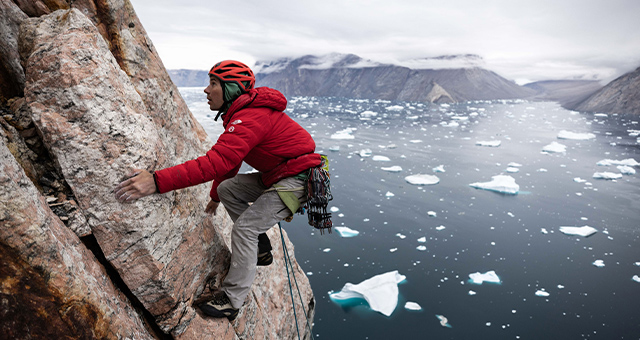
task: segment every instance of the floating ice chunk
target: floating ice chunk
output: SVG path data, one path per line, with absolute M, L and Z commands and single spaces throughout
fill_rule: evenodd
M 608 115 L 604 113 L 597 113 L 593 115 L 596 117 L 608 117 Z
M 350 128 L 346 128 L 346 129 L 339 131 L 331 135 L 330 139 L 337 139 L 344 140 L 353 139 L 356 137 L 352 135 L 352 132 L 356 129 Z
M 386 147 L 389 149 L 393 149 L 397 148 L 397 145 L 393 144 L 390 144 Z
M 427 249 L 426 246 L 422 245 L 419 246 L 415 248 L 420 251 L 425 251 Z
M 550 294 L 544 290 L 537 290 L 535 293 L 536 296 L 543 297 L 548 297 Z
M 406 235 L 399 233 L 398 233 L 395 235 L 401 239 L 405 239 L 406 237 Z
M 330 248 L 326 248 L 322 250 L 324 251 L 323 252 L 327 253 L 331 251 L 331 249 Z
M 397 270 L 374 276 L 358 284 L 346 283 L 340 292 L 330 294 L 330 298 L 334 301 L 342 301 L 350 299 L 359 298 L 366 300 L 372 310 L 379 312 L 386 316 L 390 316 L 396 308 L 398 300 L 398 283 L 404 281 L 406 277 L 400 274 Z
M 620 165 L 616 168 L 623 174 L 628 175 L 632 175 L 636 173 L 636 170 L 633 168 L 629 166 L 624 165 Z
M 446 172 L 444 168 L 444 165 L 440 165 L 438 166 L 433 168 L 433 171 L 436 172 L 442 172 L 442 173 Z
M 358 154 L 359 156 L 364 158 L 365 157 L 371 157 L 372 155 L 372 150 L 370 149 L 363 149 L 358 152 Z
M 469 290 L 468 295 L 473 296 L 477 294 L 475 291 L 471 290 Z
M 438 214 L 434 211 L 429 211 L 427 212 L 428 216 L 432 217 L 436 217 L 437 215 Z
M 337 226 L 333 228 L 339 233 L 341 237 L 346 238 L 357 236 L 359 233 L 359 231 L 351 229 L 348 227 L 343 227 Z
M 329 147 L 330 152 L 331 151 L 335 151 L 334 152 L 340 151 L 340 146 L 333 146 Z
M 441 122 L 440 125 L 442 125 L 444 127 L 458 127 L 459 125 L 459 123 L 455 121 L 450 121 L 452 122 Z
M 582 179 L 579 177 L 575 177 L 573 180 L 575 181 L 573 182 L 582 183 L 586 182 L 586 180 Z
M 441 326 L 449 328 L 453 328 L 452 327 L 448 322 L 448 320 L 445 316 L 441 315 L 436 315 L 436 316 L 440 321 Z
M 640 262 L 636 262 L 633 264 L 640 267 Z
M 376 112 L 370 111 L 366 110 L 368 111 L 361 112 L 360 115 L 362 117 L 369 118 L 374 117 L 378 115 Z
M 390 161 L 390 159 L 388 157 L 379 155 L 373 156 L 373 161 Z
M 557 287 L 559 289 L 563 289 L 566 287 L 564 285 L 558 284 Z
M 553 153 L 562 153 L 566 152 L 566 146 L 562 144 L 558 143 L 554 141 L 554 142 L 551 143 L 543 147 L 542 151 L 544 152 Z
M 540 172 L 548 172 L 548 170 L 544 168 L 541 168 L 536 171 Z
M 389 191 L 384 195 L 387 197 L 394 197 L 395 195 Z
M 595 266 L 600 268 L 605 266 L 604 261 L 602 260 L 597 260 L 592 263 Z
M 393 166 L 389 167 L 381 167 L 381 170 L 391 172 L 401 172 L 402 170 L 403 169 L 399 166 Z
M 399 105 L 392 105 L 394 106 L 389 106 L 385 108 L 386 110 L 391 111 L 400 111 L 404 109 L 404 107 Z
M 594 228 L 589 226 L 576 227 L 566 226 L 562 226 L 559 228 L 560 232 L 561 232 L 567 235 L 588 237 L 592 235 L 598 231 Z
M 510 173 L 515 173 L 519 172 L 520 169 L 516 167 L 509 167 L 505 170 Z
M 442 225 L 439 226 L 435 228 L 435 229 L 439 231 L 444 230 L 446 227 Z
M 425 243 L 426 241 L 426 237 L 422 237 L 416 240 L 421 243 Z
M 564 130 L 563 130 L 558 133 L 557 139 L 581 140 L 585 140 L 594 139 L 597 137 L 594 134 L 590 133 L 577 133 Z
M 389 251 L 393 253 L 394 252 L 396 252 L 398 248 L 391 248 Z
M 421 143 L 424 141 L 417 139 L 415 140 L 410 140 L 409 142 L 414 144 Z
M 507 165 L 510 167 L 522 167 L 522 164 L 517 163 L 513 162 L 512 162 Z
M 494 283 L 500 284 L 501 282 L 500 278 L 498 276 L 495 272 L 496 271 L 489 271 L 483 274 L 479 272 L 469 274 L 470 282 L 476 284 L 482 284 L 483 282 Z
M 488 182 L 478 182 L 470 184 L 469 185 L 474 188 L 481 189 L 503 193 L 510 194 L 517 194 L 519 190 L 519 185 L 516 183 L 514 178 L 508 175 L 498 175 L 492 177 L 492 181 Z
M 494 147 L 498 147 L 501 145 L 501 141 L 497 140 L 499 141 L 478 141 L 477 140 L 476 145 L 481 146 Z
M 632 280 L 640 283 L 640 276 L 636 275 L 635 274 L 632 278 Z
M 541 232 L 544 234 L 548 234 L 548 232 L 545 228 L 541 228 Z
M 632 158 L 628 158 L 628 159 L 621 160 L 617 160 L 605 159 L 598 162 L 597 161 L 597 165 L 602 166 L 618 165 L 622 165 L 632 167 L 640 166 L 640 164 L 636 160 Z
M 405 304 L 404 308 L 408 310 L 417 311 L 423 310 L 422 309 L 422 308 L 418 303 L 407 301 Z
M 439 183 L 439 179 L 437 176 L 425 174 L 415 174 L 417 175 L 412 175 L 405 177 L 405 180 L 409 183 L 415 185 L 433 185 Z
M 336 212 L 340 211 L 341 210 L 337 207 L 333 206 L 330 208 L 330 211 L 335 213 Z
M 593 174 L 593 178 L 595 179 L 599 179 L 612 180 L 619 179 L 623 177 L 622 174 L 609 172 L 597 172 Z

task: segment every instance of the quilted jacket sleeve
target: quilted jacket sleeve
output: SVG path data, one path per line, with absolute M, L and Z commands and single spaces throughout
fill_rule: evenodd
M 270 123 L 268 115 L 272 110 L 263 108 L 241 110 L 234 115 L 234 123 L 229 124 L 214 146 L 205 155 L 178 165 L 155 172 L 157 181 L 158 191 L 163 193 L 207 182 L 216 179 L 221 180 L 235 176 L 243 160 L 250 151 L 263 140 L 270 129 Z M 218 186 L 215 182 L 212 194 Z M 216 193 L 211 199 L 218 200 Z

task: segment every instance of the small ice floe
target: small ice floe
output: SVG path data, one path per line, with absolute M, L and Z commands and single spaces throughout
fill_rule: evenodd
M 563 289 L 566 287 L 564 285 L 558 284 L 557 287 L 559 289 Z
M 330 294 L 331 301 L 340 302 L 352 299 L 364 299 L 372 310 L 379 312 L 386 316 L 390 316 L 396 308 L 398 301 L 398 283 L 404 281 L 406 277 L 400 274 L 397 270 L 374 276 L 358 284 L 346 283 L 340 292 Z
M 577 133 L 564 130 L 563 130 L 558 133 L 557 139 L 579 140 L 587 140 L 594 139 L 596 138 L 595 134 L 589 133 Z
M 554 142 L 551 143 L 543 147 L 542 151 L 544 152 L 551 153 L 562 153 L 566 152 L 566 146 L 562 144 L 558 143 L 554 141 Z
M 389 158 L 385 156 L 377 155 L 372 157 L 373 161 L 381 161 L 385 162 L 390 161 L 390 158 Z
M 608 117 L 608 114 L 602 113 L 597 113 L 593 115 L 596 117 Z
M 548 297 L 550 294 L 543 289 L 541 290 L 537 290 L 535 293 L 536 296 L 543 297 Z
M 545 228 L 541 228 L 541 232 L 544 234 L 548 234 L 548 232 Z
M 445 316 L 441 315 L 435 315 L 440 321 L 441 326 L 449 328 L 453 328 L 452 327 L 448 322 L 448 320 Z
M 446 172 L 444 168 L 444 165 L 440 165 L 438 166 L 433 168 L 432 170 L 435 172 L 439 172 L 443 173 Z
M 437 215 L 438 214 L 434 211 L 429 211 L 427 212 L 428 216 L 432 217 L 436 217 Z
M 433 185 L 439 183 L 439 179 L 437 176 L 425 174 L 415 174 L 417 175 L 412 175 L 405 177 L 405 180 L 409 183 L 415 185 Z
M 444 230 L 446 227 L 442 225 L 439 226 L 435 228 L 435 229 L 439 231 Z
M 634 264 L 635 266 L 639 266 L 640 268 L 640 262 L 635 262 Z
M 404 308 L 408 310 L 414 311 L 418 311 L 422 310 L 422 308 L 419 304 L 415 302 L 407 301 L 405 304 Z
M 390 144 L 386 147 L 389 149 L 393 149 L 397 148 L 397 145 L 395 144 Z
M 332 206 L 329 210 L 334 213 L 340 211 L 340 209 L 338 207 Z
M 333 228 L 338 232 L 341 237 L 346 238 L 357 236 L 359 233 L 359 231 L 351 229 L 352 228 L 346 227 L 337 226 Z
M 622 173 L 620 174 L 628 175 L 632 175 L 636 173 L 636 170 L 633 168 L 629 166 L 624 165 L 620 165 L 616 168 Z
M 605 159 L 598 162 L 597 161 L 597 165 L 601 166 L 620 165 L 632 167 L 640 166 L 640 164 L 636 160 L 632 158 L 628 158 L 628 159 L 621 160 L 617 160 Z
M 510 162 L 508 165 L 508 167 L 522 167 L 522 164 L 514 162 Z
M 547 172 L 549 171 L 545 168 L 541 168 L 536 171 L 540 172 Z
M 422 237 L 416 240 L 421 243 L 425 243 L 426 241 L 426 237 Z
M 393 166 L 389 167 L 381 167 L 381 170 L 389 172 L 400 172 L 402 171 L 402 167 L 398 166 Z
M 516 167 L 508 167 L 506 170 L 506 172 L 511 173 L 515 173 L 519 172 L 520 169 Z
M 496 274 L 494 270 L 483 273 L 478 272 L 469 274 L 470 282 L 478 285 L 483 283 L 483 282 L 500 284 L 502 282 L 501 281 L 497 274 Z
M 377 113 L 372 111 L 367 111 L 369 110 L 362 112 L 359 114 L 361 118 L 362 117 L 367 118 L 371 118 L 377 116 Z
M 494 147 L 498 147 L 501 145 L 501 141 L 497 140 L 498 141 L 478 141 L 477 140 L 476 145 L 481 146 Z
M 399 233 L 398 232 L 395 236 L 399 237 L 401 239 L 405 239 L 406 237 L 406 235 Z
M 385 195 L 385 197 L 393 197 L 396 195 L 392 193 L 393 192 L 388 191 Z
M 328 148 L 330 149 L 328 150 L 335 152 L 341 151 L 340 150 L 340 146 L 332 146 Z
M 420 245 L 415 248 L 420 251 L 425 251 L 427 249 L 426 246 L 422 245 Z
M 559 228 L 560 232 L 561 232 L 567 235 L 587 237 L 592 235 L 596 233 L 598 231 L 594 228 L 589 226 L 584 225 L 586 226 L 578 227 L 566 226 L 562 226 Z
M 371 157 L 372 155 L 372 150 L 370 149 L 363 149 L 358 152 L 358 154 L 359 156 L 364 158 L 367 157 Z
M 385 107 L 386 110 L 391 111 L 400 111 L 404 109 L 404 107 L 399 105 L 395 105 L 391 106 Z
M 440 125 L 444 127 L 448 127 L 452 128 L 457 127 L 460 125 L 458 122 L 454 121 L 449 121 L 451 122 L 441 122 Z
M 327 253 L 331 251 L 331 249 L 330 248 L 326 248 L 322 250 L 324 251 L 323 252 Z
M 519 185 L 516 183 L 514 178 L 508 175 L 498 175 L 496 176 L 492 176 L 492 181 L 488 182 L 478 182 L 469 184 L 470 186 L 475 188 L 509 194 L 517 194 L 519 190 Z
M 389 251 L 393 253 L 394 252 L 396 252 L 398 248 L 391 248 Z
M 604 261 L 602 260 L 597 260 L 592 263 L 595 266 L 600 268 L 605 266 Z
M 468 295 L 473 296 L 477 294 L 475 291 L 471 290 L 469 290 Z
M 612 180 L 619 179 L 623 177 L 623 175 L 618 173 L 606 172 L 597 172 L 593 174 L 593 178 L 595 179 L 599 179 Z
M 409 142 L 413 144 L 422 143 L 423 141 L 419 139 L 415 139 L 417 140 L 410 140 Z
M 636 275 L 635 274 L 632 278 L 632 280 L 640 283 L 640 276 Z
M 587 181 L 583 179 L 582 179 L 579 177 L 575 177 L 573 180 L 573 181 L 579 183 L 583 183 Z
M 347 128 L 345 129 L 337 132 L 331 135 L 330 139 L 338 139 L 342 140 L 355 139 L 355 136 L 352 135 L 353 131 L 355 131 L 355 129 L 351 128 Z

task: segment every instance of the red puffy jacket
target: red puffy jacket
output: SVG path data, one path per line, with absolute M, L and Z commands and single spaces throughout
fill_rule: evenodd
M 268 187 L 284 178 L 292 176 L 312 167 L 320 165 L 321 157 L 315 152 L 315 143 L 309 133 L 282 111 L 286 108 L 287 100 L 279 91 L 265 87 L 253 89 L 237 98 L 223 116 L 223 126 L 225 130 L 220 136 L 214 146 L 203 156 L 172 167 L 154 172 L 159 193 L 162 193 L 196 185 L 213 180 L 210 196 L 215 201 L 220 201 L 216 190 L 220 182 L 236 175 L 243 161 L 260 172 L 263 183 Z

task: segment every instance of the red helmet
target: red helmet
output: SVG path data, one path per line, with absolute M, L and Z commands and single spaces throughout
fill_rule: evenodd
M 255 77 L 251 69 L 241 62 L 230 60 L 225 60 L 214 65 L 209 72 L 210 75 L 214 75 L 222 82 L 232 82 L 237 84 L 243 92 L 247 92 L 253 88 L 255 84 Z

